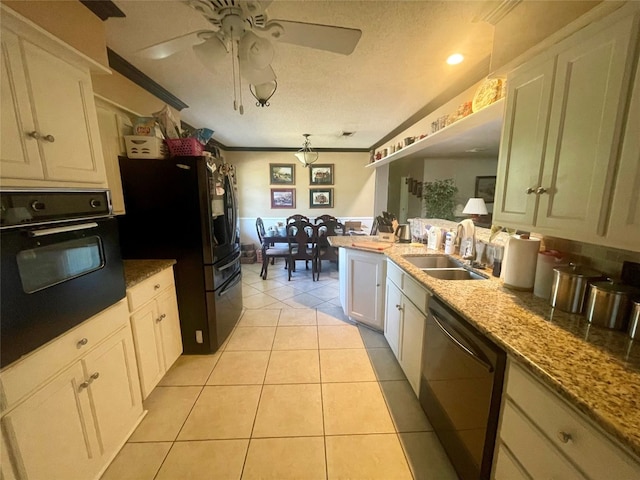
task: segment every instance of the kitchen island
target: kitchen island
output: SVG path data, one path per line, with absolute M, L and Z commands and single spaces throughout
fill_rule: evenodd
M 460 314 L 481 332 L 502 348 L 523 367 L 636 455 L 640 455 L 640 410 L 637 405 L 640 398 L 640 347 L 629 339 L 624 332 L 606 330 L 589 325 L 583 316 L 565 313 L 554 309 L 545 301 L 530 293 L 511 290 L 504 287 L 499 279 L 490 276 L 488 280 L 458 281 L 439 280 L 428 275 L 405 260 L 404 255 L 426 255 L 443 253 L 427 249 L 425 245 L 395 244 L 380 251 L 355 246 L 353 237 L 329 237 L 333 246 L 360 250 L 386 256 L 414 279 Z M 358 237 L 357 241 L 376 241 L 371 237 Z

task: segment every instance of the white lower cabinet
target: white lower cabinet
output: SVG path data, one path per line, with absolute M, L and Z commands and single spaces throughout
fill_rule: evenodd
M 172 268 L 168 268 L 145 280 L 127 291 L 131 316 L 131 323 L 139 371 L 140 383 L 143 399 L 148 396 L 160 380 L 181 354 L 183 350 L 176 294 Z
M 100 328 L 90 330 L 75 329 L 11 366 L 1 375 L 3 392 L 12 393 L 13 379 L 37 373 L 44 363 L 55 364 L 61 361 L 56 344 L 68 344 L 78 351 L 74 360 L 24 396 L 24 400 L 7 404 L 2 417 L 2 434 L 8 450 L 3 453 L 2 477 L 35 480 L 73 479 L 77 478 L 88 479 L 98 478 L 131 433 L 142 416 L 142 405 L 137 378 L 137 369 L 130 328 L 126 321 L 104 339 L 99 336 Z M 122 301 L 89 320 L 92 326 L 126 319 L 127 311 L 126 302 Z M 73 341 L 86 334 L 80 343 Z M 84 352 L 84 346 L 94 346 Z
M 346 309 L 345 314 L 351 319 L 368 325 L 382 332 L 384 324 L 384 301 L 386 266 L 386 257 L 380 253 L 372 253 L 350 249 L 346 249 L 346 268 L 340 269 L 346 274 L 344 286 L 345 290 Z
M 597 479 L 625 479 L 640 478 L 640 463 L 581 414 L 514 362 L 510 360 L 508 364 L 501 413 L 493 478 L 498 479 L 528 478 Z
M 428 297 L 431 295 L 413 280 L 392 262 L 388 260 L 387 271 L 384 334 L 391 349 L 395 355 L 412 388 L 417 396 L 419 395 L 423 345 Z

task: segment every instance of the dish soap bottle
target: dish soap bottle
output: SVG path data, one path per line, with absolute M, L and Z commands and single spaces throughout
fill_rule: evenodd
M 456 232 L 452 231 L 450 231 L 446 233 L 445 238 L 445 244 L 444 253 L 447 254 L 454 254 L 455 252 Z

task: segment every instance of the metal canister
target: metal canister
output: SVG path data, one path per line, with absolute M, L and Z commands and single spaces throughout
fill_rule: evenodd
M 640 339 L 640 299 L 632 302 L 632 306 L 628 330 L 629 336 L 633 339 Z
M 594 325 L 610 329 L 622 330 L 626 328 L 629 320 L 629 314 L 631 307 L 631 295 L 637 292 L 633 287 L 623 284 L 610 281 L 591 282 L 589 289 L 589 293 L 585 313 L 588 321 Z
M 600 272 L 577 265 L 571 264 L 554 268 L 554 277 L 551 291 L 550 304 L 554 307 L 566 312 L 573 313 L 581 313 L 583 306 L 589 281 L 596 280 L 602 278 L 602 274 Z

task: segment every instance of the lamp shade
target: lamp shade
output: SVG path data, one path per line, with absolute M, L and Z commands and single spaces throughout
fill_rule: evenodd
M 484 200 L 481 198 L 470 198 L 466 204 L 462 212 L 463 214 L 476 215 L 487 215 L 488 213 Z

